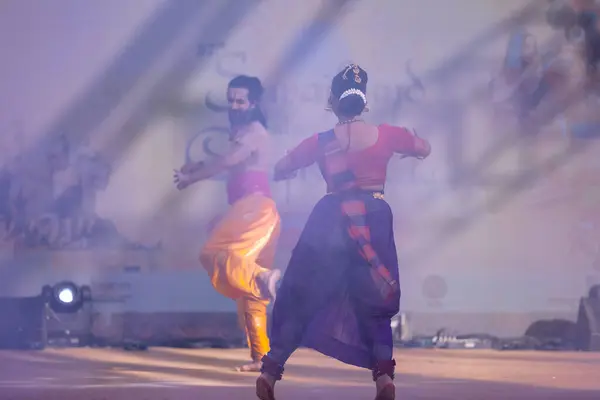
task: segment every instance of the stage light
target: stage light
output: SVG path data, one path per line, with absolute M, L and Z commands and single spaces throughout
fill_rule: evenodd
M 72 290 L 68 288 L 64 288 L 59 291 L 58 298 L 61 302 L 68 304 L 72 303 L 74 299 L 74 295 Z
M 53 289 L 53 293 L 56 301 L 62 305 L 72 307 L 77 303 L 74 301 L 78 300 L 78 290 L 77 286 L 73 283 L 69 282 L 62 282 L 55 285 Z
M 92 338 L 91 330 L 93 314 L 92 305 L 92 294 L 89 286 L 79 286 L 72 282 L 68 281 L 63 281 L 51 286 L 46 284 L 42 289 L 42 297 L 44 298 L 46 306 L 46 321 L 48 340 L 49 345 L 55 344 L 64 346 L 81 345 L 88 344 Z
M 58 283 L 52 287 L 46 285 L 42 290 L 42 294 L 46 299 L 48 304 L 53 311 L 61 313 L 73 313 L 78 311 L 83 305 L 87 301 L 91 300 L 91 289 L 87 286 L 78 287 L 74 282 L 64 281 Z

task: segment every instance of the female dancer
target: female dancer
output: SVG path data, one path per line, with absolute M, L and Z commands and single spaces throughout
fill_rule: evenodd
M 285 179 L 301 168 L 317 163 L 327 184 L 328 194 L 319 201 L 313 210 L 294 250 L 274 305 L 271 335 L 271 349 L 263 359 L 262 373 L 257 381 L 257 396 L 263 400 L 274 400 L 274 384 L 281 379 L 286 361 L 301 344 L 349 364 L 370 369 L 376 385 L 376 400 L 395 399 L 393 348 L 391 318 L 399 312 L 400 291 L 391 209 L 382 197 L 388 163 L 394 153 L 423 158 L 430 154 L 430 144 L 403 128 L 388 125 L 372 126 L 359 118 L 366 107 L 367 73 L 357 65 L 349 65 L 333 78 L 329 103 L 340 122 L 332 129 L 315 135 L 305 140 L 275 165 L 275 179 Z

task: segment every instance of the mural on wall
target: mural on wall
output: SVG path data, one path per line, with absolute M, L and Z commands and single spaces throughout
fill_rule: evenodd
M 587 287 L 600 282 L 600 224 L 598 180 L 600 165 L 597 160 L 600 144 L 596 139 L 600 138 L 600 93 L 598 65 L 600 58 L 600 27 L 598 16 L 600 9 L 594 2 L 552 1 L 546 11 L 545 19 L 552 31 L 551 39 L 544 42 L 524 27 L 513 32 L 508 41 L 502 70 L 490 85 L 490 92 L 499 118 L 514 118 L 519 134 L 536 138 L 521 143 L 521 150 L 524 156 L 532 160 L 524 174 L 533 171 L 539 176 L 526 191 L 523 213 L 539 226 L 552 226 L 553 230 L 540 234 L 552 238 L 556 246 L 556 260 L 579 272 L 570 279 L 582 279 Z
M 499 75 L 491 84 L 493 98 L 500 108 L 504 108 L 513 113 L 521 120 L 527 118 L 539 105 L 551 88 L 553 73 L 551 62 L 543 60 L 544 56 L 538 46 L 538 42 L 536 37 L 522 29 L 512 34 L 508 42 L 504 63 Z
M 324 111 L 329 92 L 331 76 L 316 72 L 312 74 L 302 71 L 305 78 L 296 76 L 292 79 L 273 83 L 264 80 L 263 84 L 267 85 L 264 98 L 261 105 L 267 115 L 270 133 L 275 136 L 276 143 L 281 145 L 298 143 L 302 138 L 309 135 L 311 131 L 303 132 L 290 118 L 303 118 L 305 113 L 297 112 L 309 104 L 320 114 L 310 115 L 312 120 L 316 119 L 323 122 L 323 128 L 328 126 L 332 123 L 325 120 L 330 116 Z M 215 56 L 215 75 L 224 82 L 218 93 L 210 90 L 204 93 L 202 108 L 212 114 L 204 119 L 211 122 L 200 125 L 196 131 L 189 134 L 186 144 L 185 161 L 194 161 L 219 156 L 225 150 L 229 129 L 226 118 L 227 108 L 225 96 L 227 80 L 241 74 L 248 74 L 248 70 L 252 70 L 253 54 L 242 51 L 229 51 L 224 43 L 199 44 L 199 57 Z M 379 84 L 375 82 L 369 86 L 369 104 L 379 105 L 381 110 L 390 105 L 394 107 L 393 115 L 396 119 L 401 115 L 403 105 L 407 103 L 415 103 L 425 94 L 425 87 L 422 80 L 415 71 L 409 59 L 402 68 L 404 76 L 403 83 L 389 84 Z M 327 65 L 326 61 L 313 55 L 315 65 L 305 67 L 309 69 L 322 69 Z M 331 47 L 335 47 L 339 51 L 338 46 L 330 46 L 326 43 L 319 46 L 319 52 L 332 53 Z M 335 63 L 340 69 L 348 62 L 339 57 Z M 385 119 L 383 115 L 368 115 L 369 118 L 376 121 Z M 308 176 L 302 172 L 296 179 L 305 180 Z M 281 136 L 291 137 L 291 140 L 280 140 Z M 223 180 L 223 175 L 212 179 Z
M 463 171 L 461 141 L 465 128 L 464 121 L 469 111 L 467 102 L 452 101 L 431 95 L 422 104 L 418 102 L 427 94 L 427 79 L 414 67 L 411 57 L 399 63 L 396 76 L 401 82 L 393 84 L 381 84 L 377 81 L 375 68 L 368 95 L 373 111 L 367 118 L 375 122 L 403 123 L 405 105 L 424 108 L 414 114 L 430 128 L 425 134 L 449 137 L 454 139 L 439 141 L 435 172 L 430 165 L 408 161 L 400 166 L 390 178 L 415 198 L 422 192 L 424 196 L 447 195 L 453 187 L 466 192 L 475 182 L 462 183 L 460 175 Z M 502 58 L 502 69 L 490 85 L 492 99 L 497 107 L 513 114 L 514 118 L 524 125 L 533 126 L 540 123 L 540 115 L 557 104 L 569 77 L 570 65 L 568 59 L 577 48 L 577 41 L 564 40 L 557 44 L 540 43 L 535 35 L 527 31 L 527 26 L 515 26 L 507 42 L 505 54 L 497 55 Z M 269 116 L 270 128 L 278 147 L 285 148 L 298 142 L 306 132 L 302 127 L 304 122 L 299 120 L 310 114 L 312 120 L 322 121 L 322 127 L 330 126 L 322 109 L 329 87 L 330 76 L 323 73 L 324 68 L 352 59 L 346 39 L 336 37 L 335 30 L 331 38 L 325 39 L 316 50 L 318 54 L 306 61 L 294 79 L 271 83 L 267 89 L 264 106 Z M 219 156 L 226 146 L 228 129 L 226 125 L 224 96 L 226 81 L 234 76 L 253 70 L 255 53 L 229 48 L 226 43 L 206 43 L 198 46 L 198 57 L 213 57 L 214 75 L 223 82 L 223 88 L 203 92 L 203 108 L 210 114 L 196 132 L 189 136 L 185 156 L 187 160 Z M 419 218 L 414 208 L 399 208 L 398 214 L 403 223 L 397 235 L 412 235 Z M 318 170 L 311 168 L 300 173 L 291 184 L 292 188 L 320 180 Z M 445 208 L 442 212 L 460 213 L 473 196 L 468 196 Z M 488 62 L 483 68 L 492 68 Z M 462 75 L 457 69 L 453 75 Z M 535 132 L 536 128 L 524 131 Z M 293 218 L 301 220 L 301 215 Z M 285 203 L 286 198 L 278 200 Z
M 10 162 L 6 163 L 0 172 L 0 218 L 2 222 L 2 249 L 13 251 L 15 255 L 34 250 L 52 250 L 61 251 L 68 250 L 139 249 L 143 247 L 132 242 L 120 235 L 113 221 L 101 217 L 96 214 L 96 197 L 99 191 L 105 190 L 110 181 L 111 167 L 107 160 L 95 152 L 83 149 L 74 152 L 66 137 L 61 136 L 49 140 L 33 149 L 15 154 Z M 57 186 L 56 179 L 61 173 L 69 177 L 62 188 Z
M 566 90 L 572 89 L 576 94 L 571 97 L 572 101 L 558 118 L 562 135 L 585 149 L 577 154 L 577 159 L 573 161 L 574 166 L 558 174 L 553 182 L 555 193 L 561 193 L 565 203 L 571 205 L 576 212 L 575 221 L 576 228 L 572 229 L 574 246 L 594 259 L 598 258 L 597 242 L 595 246 L 581 245 L 592 238 L 600 221 L 597 206 L 600 199 L 597 187 L 600 164 L 597 160 L 597 153 L 600 149 L 600 143 L 593 139 L 600 139 L 600 85 L 600 72 L 597 67 L 600 60 L 600 30 L 599 17 L 600 7 L 595 2 L 583 1 L 572 1 L 564 2 L 552 1 L 547 13 L 548 23 L 564 38 L 563 53 L 568 55 L 562 58 L 565 74 L 571 82 Z M 558 202 L 554 201 L 552 205 L 556 206 Z
M 545 15 L 549 27 L 555 31 L 550 41 L 542 41 L 525 26 L 512 32 L 508 41 L 502 68 L 497 77 L 490 84 L 492 98 L 502 116 L 506 116 L 507 112 L 513 114 L 523 126 L 522 133 L 531 134 L 538 132 L 540 128 L 558 118 L 562 123 L 562 127 L 559 131 L 564 136 L 578 138 L 590 138 L 600 134 L 600 121 L 597 114 L 593 110 L 598 106 L 598 75 L 596 66 L 600 58 L 600 31 L 596 22 L 598 9 L 573 1 L 551 1 Z
M 264 106 L 275 145 L 275 158 L 310 134 L 331 127 L 335 118 L 324 110 L 331 78 L 344 63 L 355 60 L 369 70 L 369 122 L 384 122 L 418 128 L 416 132 L 432 141 L 435 151 L 426 162 L 393 159 L 385 194 L 394 209 L 403 273 L 416 289 L 407 291 L 405 306 L 444 310 L 472 289 L 465 283 L 475 270 L 482 281 L 508 270 L 530 273 L 539 267 L 563 277 L 564 267 L 534 258 L 548 248 L 516 248 L 513 243 L 532 240 L 513 226 L 498 227 L 496 217 L 533 226 L 528 234 L 546 239 L 549 233 L 540 221 L 553 220 L 553 234 L 561 240 L 551 249 L 558 255 L 569 252 L 580 273 L 598 263 L 600 242 L 594 239 L 600 227 L 593 187 L 599 166 L 581 160 L 593 160 L 594 140 L 580 140 L 598 135 L 593 121 L 600 122 L 598 95 L 591 89 L 568 109 L 563 107 L 570 90 L 594 74 L 582 54 L 582 38 L 574 28 L 566 33 L 558 22 L 515 23 L 493 28 L 516 2 L 495 2 L 501 12 L 487 10 L 476 16 L 452 9 L 448 24 L 440 20 L 424 31 L 410 21 L 398 23 L 379 14 L 376 21 L 366 6 L 359 5 L 352 24 L 338 21 L 314 30 L 328 33 L 312 41 L 310 52 L 296 54 L 288 49 L 304 25 L 312 24 L 314 16 L 308 12 L 305 21 L 265 9 L 261 18 L 286 23 L 285 40 L 270 36 L 249 22 L 225 40 L 190 37 L 185 51 L 198 63 L 198 73 L 173 79 L 172 92 L 164 93 L 148 111 L 148 121 L 131 130 L 131 145 L 121 150 L 126 162 L 119 163 L 87 149 L 65 152 L 65 137 L 37 151 L 20 152 L 0 170 L 0 230 L 2 248 L 25 252 L 36 249 L 92 252 L 107 249 L 153 251 L 134 242 L 139 239 L 146 243 L 163 241 L 168 257 L 158 263 L 166 269 L 185 267 L 198 268 L 197 253 L 220 210 L 226 208 L 223 174 L 180 194 L 172 187 L 170 171 L 186 162 L 219 157 L 229 144 L 225 96 L 227 81 L 240 73 L 261 76 L 266 87 Z M 283 221 L 280 251 L 287 254 L 294 247 L 312 205 L 321 197 L 323 184 L 316 167 L 302 170 L 293 181 L 272 184 Z M 525 170 L 506 162 L 500 166 L 511 174 L 496 181 L 487 175 L 500 151 L 513 154 L 526 147 L 530 157 L 542 163 L 552 158 L 556 144 L 567 146 L 573 141 L 584 142 L 588 151 L 570 157 L 578 160 L 568 174 L 562 170 L 542 174 L 514 190 L 509 183 Z M 490 211 L 481 204 L 487 193 L 504 195 L 505 202 Z M 508 250 L 491 257 L 488 241 Z M 522 140 L 500 148 L 497 142 L 519 136 Z M 403 26 L 400 37 L 390 39 L 389 32 L 397 26 Z M 489 295 L 492 300 L 505 305 L 502 292 Z M 356 21 L 366 24 L 368 33 L 352 28 Z M 531 263 L 516 261 L 533 254 Z M 191 93 L 189 104 L 180 90 Z M 144 196 L 153 200 L 140 207 Z M 514 288 L 521 284 L 515 271 Z
M 332 114 L 325 111 L 331 80 L 334 74 L 353 59 L 346 39 L 335 30 L 322 40 L 307 59 L 297 61 L 303 65 L 292 76 L 275 82 L 263 79 L 266 90 L 261 106 L 266 113 L 269 131 L 273 135 L 276 151 L 292 147 L 316 130 L 307 129 L 305 123 L 307 119 L 323 129 L 330 127 L 333 121 Z M 202 108 L 207 115 L 193 133 L 188 134 L 185 149 L 185 161 L 196 161 L 217 157 L 224 152 L 228 145 L 227 104 L 224 97 L 228 80 L 238 75 L 250 73 L 259 54 L 230 48 L 224 43 L 203 43 L 198 46 L 198 58 L 214 57 L 213 61 L 215 78 L 222 80 L 222 87 L 205 91 L 200 97 L 203 101 Z M 399 81 L 390 84 L 378 83 L 375 70 L 369 86 L 369 102 L 375 111 L 366 116 L 373 122 L 389 122 L 390 113 L 396 120 L 400 117 L 406 104 L 416 104 L 426 91 L 425 85 L 412 64 L 410 59 L 398 68 Z M 319 192 L 310 193 L 313 197 L 307 196 L 304 187 L 322 181 L 318 169 L 314 167 L 301 170 L 294 179 L 280 184 L 284 188 L 278 200 L 283 223 L 280 244 L 281 251 L 288 252 L 293 249 L 312 205 L 320 196 Z M 401 180 L 414 180 L 416 163 L 408 164 L 401 171 Z M 226 179 L 226 175 L 222 174 L 211 179 L 222 181 Z M 218 218 L 218 214 L 207 227 L 209 231 Z M 304 193 L 302 201 L 297 201 L 298 191 Z

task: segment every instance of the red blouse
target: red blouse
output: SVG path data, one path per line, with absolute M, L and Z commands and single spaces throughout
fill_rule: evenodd
M 396 153 L 404 154 L 412 156 L 425 156 L 429 154 L 421 154 L 423 146 L 418 142 L 425 142 L 405 128 L 384 124 L 379 126 L 379 133 L 377 141 L 371 146 L 357 151 L 347 152 L 347 158 L 348 166 L 356 177 L 356 182 L 359 187 L 370 187 L 383 186 L 386 179 L 387 167 L 390 159 Z M 320 156 L 318 134 L 315 134 L 303 141 L 287 155 L 284 163 L 280 162 L 277 168 L 282 175 L 290 173 L 298 169 L 307 167 L 318 161 Z

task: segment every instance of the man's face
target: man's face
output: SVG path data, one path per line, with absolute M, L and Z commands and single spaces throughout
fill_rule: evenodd
M 227 96 L 229 107 L 229 120 L 232 126 L 237 126 L 244 125 L 250 122 L 250 118 L 254 108 L 254 104 L 251 103 L 248 98 L 249 91 L 245 88 L 228 88 Z

